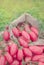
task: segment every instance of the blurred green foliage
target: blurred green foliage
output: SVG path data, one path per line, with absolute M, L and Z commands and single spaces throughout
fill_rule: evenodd
M 5 25 L 10 24 L 11 21 L 19 17 L 22 13 L 27 12 L 32 15 L 32 16 L 36 18 L 40 21 L 41 25 L 40 27 L 42 31 L 44 28 L 44 0 L 0 0 L 0 31 L 4 30 Z

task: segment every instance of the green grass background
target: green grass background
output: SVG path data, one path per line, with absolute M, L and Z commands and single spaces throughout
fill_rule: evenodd
M 44 30 L 44 0 L 0 0 L 0 31 L 4 30 L 5 25 L 10 24 L 11 21 L 19 17 L 22 13 L 27 12 L 32 15 L 32 16 L 36 18 L 40 21 L 41 25 L 40 26 L 41 30 Z

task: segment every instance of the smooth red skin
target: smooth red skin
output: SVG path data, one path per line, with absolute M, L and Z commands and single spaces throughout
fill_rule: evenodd
M 22 49 L 19 49 L 17 54 L 17 58 L 20 62 L 23 58 L 23 53 Z
M 9 52 L 6 52 L 5 55 L 6 60 L 10 63 L 14 62 L 13 61 L 13 59 Z
M 4 31 L 3 36 L 4 40 L 7 41 L 10 39 L 10 33 L 8 31 Z
M 32 52 L 27 48 L 23 48 L 24 56 L 32 57 Z
M 6 65 L 6 61 L 4 56 L 1 56 L 0 59 L 0 65 Z
M 43 49 L 42 51 L 41 47 L 35 46 L 30 46 L 29 48 L 34 54 L 38 55 L 43 53 Z
M 30 37 L 28 33 L 27 32 L 23 30 L 22 32 L 22 36 L 29 42 L 30 41 Z
M 38 65 L 44 65 L 44 63 L 40 62 L 39 61 Z
M 38 36 L 39 33 L 38 32 L 37 28 L 36 28 L 32 26 L 31 28 L 31 32 L 32 31 Z
M 17 52 L 18 50 L 17 44 L 13 43 L 10 48 L 10 53 L 13 57 Z
M 27 48 L 28 47 L 28 43 L 20 37 L 19 40 L 19 44 L 22 46 Z
M 30 60 L 31 62 L 31 57 L 25 57 L 25 61 L 27 64 Z
M 14 36 L 19 37 L 20 32 L 19 31 L 17 28 L 13 28 L 12 31 L 14 35 Z
M 18 60 L 14 60 L 11 64 L 12 65 L 19 65 L 19 61 Z
M 38 38 L 35 33 L 31 31 L 29 34 L 31 41 L 34 41 L 32 42 L 37 41 Z
M 35 55 L 32 59 L 32 61 L 39 61 L 40 58 L 44 58 L 44 55 Z

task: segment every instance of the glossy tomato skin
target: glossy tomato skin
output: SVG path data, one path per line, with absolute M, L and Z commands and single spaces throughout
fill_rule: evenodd
M 17 28 L 13 28 L 12 31 L 14 36 L 19 37 L 20 33 L 18 29 Z
M 20 62 L 23 58 L 23 53 L 22 49 L 19 49 L 17 54 L 17 58 Z
M 28 43 L 20 37 L 19 40 L 19 44 L 24 47 L 28 47 Z
M 30 42 L 30 38 L 29 34 L 25 31 L 23 29 L 22 34 L 22 35 L 26 40 L 26 41 Z
M 5 32 L 4 30 L 3 37 L 6 42 L 7 41 L 10 39 L 10 33 L 6 30 Z
M 39 32 L 38 34 L 38 29 L 32 26 L 31 28 L 31 32 L 32 30 L 38 37 Z

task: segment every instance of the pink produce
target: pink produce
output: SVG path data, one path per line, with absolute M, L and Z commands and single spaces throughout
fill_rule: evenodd
M 25 61 L 27 64 L 30 60 L 31 62 L 31 57 L 25 57 Z
M 36 55 L 31 59 L 34 61 L 39 61 L 40 58 L 44 58 L 44 55 Z
M 32 42 L 37 41 L 38 37 L 36 35 L 33 31 L 30 31 L 29 34 L 30 38 Z
M 38 55 L 43 53 L 43 49 L 42 51 L 41 47 L 35 46 L 30 46 L 29 48 L 33 53 Z
M 7 41 L 10 39 L 10 33 L 6 30 L 5 32 L 4 30 L 3 37 L 6 42 Z
M 39 61 L 38 65 L 44 65 L 44 63 L 40 62 Z
M 16 27 L 12 29 L 12 31 L 14 35 L 14 36 L 19 37 L 20 33 L 18 29 Z
M 14 60 L 11 64 L 12 65 L 19 65 L 19 61 L 18 60 Z
M 29 32 L 29 36 L 32 42 L 33 40 L 33 42 L 36 41 L 37 41 L 38 36 L 37 38 L 38 32 L 34 27 L 30 27 L 29 25 L 25 25 L 25 32 L 26 30 L 28 34 Z M 32 30 L 31 31 L 31 29 L 32 29 Z M 36 34 L 35 35 L 35 33 L 36 33 Z
M 32 52 L 27 48 L 23 48 L 24 56 L 32 57 Z
M 39 59 L 39 61 L 44 63 L 44 57 L 43 57 Z
M 13 43 L 11 47 L 10 48 L 10 53 L 12 56 L 17 53 L 18 49 L 17 44 Z
M 26 40 L 26 41 L 30 42 L 30 38 L 29 34 L 25 31 L 23 29 L 22 34 L 22 35 Z
M 6 60 L 10 63 L 14 62 L 13 61 L 13 59 L 9 52 L 6 52 L 5 55 Z
M 39 32 L 38 34 L 38 29 L 32 26 L 31 28 L 31 32 L 32 30 L 38 37 Z
M 23 58 L 23 53 L 22 49 L 19 49 L 17 54 L 17 58 L 20 62 Z
M 24 47 L 28 47 L 28 43 L 20 37 L 19 40 L 19 44 Z

